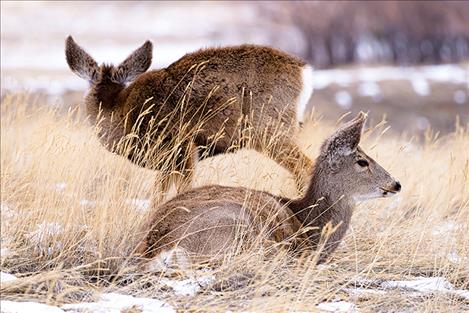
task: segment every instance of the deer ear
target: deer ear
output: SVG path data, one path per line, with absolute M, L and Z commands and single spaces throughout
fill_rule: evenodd
M 136 50 L 124 60 L 121 64 L 117 66 L 112 78 L 115 82 L 123 84 L 130 82 L 134 80 L 140 75 L 147 71 L 151 64 L 152 60 L 152 44 L 150 41 L 146 41 L 141 47 Z
M 324 142 L 321 153 L 326 155 L 330 160 L 334 160 L 343 156 L 349 155 L 354 152 L 357 148 L 360 141 L 361 137 L 362 130 L 366 119 L 366 113 L 360 112 L 354 119 L 345 124 L 337 130 Z
M 71 36 L 68 36 L 66 40 L 65 49 L 66 59 L 69 66 L 72 71 L 80 77 L 89 81 L 90 82 L 97 80 L 99 68 L 96 62 L 84 49 L 77 45 Z

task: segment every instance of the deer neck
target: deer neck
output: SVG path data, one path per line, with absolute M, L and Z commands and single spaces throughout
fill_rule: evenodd
M 333 233 L 328 242 L 331 242 L 330 247 L 330 251 L 334 250 L 344 235 L 350 223 L 354 205 L 353 199 L 344 195 L 344 191 L 340 190 L 340 186 L 331 186 L 320 168 L 315 167 L 311 179 L 310 184 L 304 196 L 298 199 L 291 201 L 288 205 L 291 210 L 302 225 L 314 228 L 306 233 L 314 247 L 319 243 L 320 236 L 325 226 L 329 223 L 334 227 L 338 226 L 337 230 Z
M 125 86 L 119 84 L 103 82 L 104 83 L 99 83 L 94 87 L 89 96 L 92 97 L 91 101 L 95 103 L 100 105 L 102 109 L 113 110 L 118 103 L 119 97 L 122 91 L 124 90 Z

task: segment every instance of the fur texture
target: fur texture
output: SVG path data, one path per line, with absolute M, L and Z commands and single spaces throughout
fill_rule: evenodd
M 303 87 L 299 97 L 296 109 L 296 117 L 298 122 L 302 123 L 305 121 L 306 109 L 310 98 L 313 92 L 313 70 L 311 66 L 308 65 L 302 68 L 302 77 Z
M 321 256 L 322 261 L 335 250 L 344 236 L 349 226 L 356 198 L 362 196 L 384 197 L 396 193 L 400 190 L 400 184 L 358 147 L 366 114 L 360 113 L 355 119 L 341 127 L 325 141 L 315 163 L 309 186 L 304 196 L 298 199 L 280 198 L 269 193 L 243 188 L 216 186 L 201 187 L 181 194 L 172 200 L 156 208 L 147 230 L 147 234 L 137 251 L 144 257 L 150 259 L 169 249 L 181 248 L 194 258 L 215 258 L 235 247 L 245 247 L 261 234 L 267 239 L 274 242 L 280 242 L 295 250 L 302 248 L 316 249 L 320 245 L 322 232 L 329 225 L 337 228 L 324 244 Z M 242 237 L 241 243 L 235 244 Z
M 186 55 L 166 68 L 145 73 L 151 62 L 152 44 L 148 42 L 134 52 L 122 63 L 116 67 L 105 65 L 98 67 L 95 61 L 68 36 L 66 43 L 66 59 L 73 72 L 90 81 L 91 87 L 85 99 L 88 112 L 95 123 L 100 123 L 101 131 L 99 135 L 104 145 L 110 149 L 129 133 L 136 132 L 138 138 L 134 140 L 135 149 L 129 149 L 122 153 L 139 165 L 154 169 L 162 169 L 161 164 L 153 161 L 160 160 L 164 149 L 177 147 L 178 153 L 167 158 L 173 160 L 172 164 L 184 177 L 189 177 L 194 164 L 185 160 L 193 160 L 194 154 L 203 157 L 226 152 L 228 148 L 245 146 L 244 135 L 252 139 L 249 143 L 252 148 L 262 151 L 266 141 L 275 139 L 275 160 L 293 172 L 297 176 L 300 187 L 306 181 L 311 164 L 295 144 L 295 134 L 298 123 L 296 116 L 299 99 L 303 110 L 311 92 L 304 89 L 312 86 L 304 84 L 302 74 L 307 66 L 305 62 L 280 51 L 267 47 L 252 45 L 245 45 L 233 47 L 204 49 Z

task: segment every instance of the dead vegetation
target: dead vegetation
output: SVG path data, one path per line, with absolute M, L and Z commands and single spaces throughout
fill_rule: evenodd
M 351 229 L 329 264 L 316 266 L 313 253 L 295 257 L 281 251 L 267 259 L 258 249 L 227 257 L 218 268 L 208 269 L 202 265 L 194 269 L 152 274 L 137 272 L 132 255 L 140 236 L 140 224 L 146 220 L 156 173 L 136 166 L 124 159 L 110 153 L 99 144 L 92 129 L 78 117 L 81 113 L 73 110 L 63 115 L 22 94 L 3 97 L 1 105 L 1 244 L 2 250 L 1 271 L 16 274 L 19 279 L 1 285 L 2 299 L 19 300 L 36 299 L 42 302 L 60 305 L 80 301 L 92 301 L 99 292 L 116 292 L 163 300 L 181 311 L 241 311 L 273 312 L 314 310 L 317 303 L 343 300 L 353 302 L 361 312 L 389 312 L 407 310 L 420 312 L 439 311 L 463 311 L 469 308 L 467 300 L 453 293 L 436 292 L 418 293 L 401 288 L 384 288 L 383 281 L 404 280 L 420 277 L 444 277 L 457 289 L 469 289 L 469 224 L 469 158 L 469 129 L 467 125 L 458 125 L 453 133 L 441 138 L 428 131 L 423 144 L 415 144 L 412 138 L 387 136 L 384 125 L 378 125 L 366 133 L 363 145 L 370 155 L 401 180 L 403 188 L 400 196 L 363 203 L 354 214 Z M 260 153 L 249 150 L 242 150 L 233 154 L 220 155 L 200 162 L 195 170 L 196 186 L 215 183 L 232 186 L 244 186 L 293 197 L 298 194 L 291 174 Z M 322 140 L 336 127 L 316 117 L 301 133 L 300 142 L 306 154 L 315 157 Z M 195 295 L 179 294 L 164 281 L 169 278 L 179 280 L 192 279 L 199 282 Z M 201 279 L 208 275 L 212 276 L 210 280 Z

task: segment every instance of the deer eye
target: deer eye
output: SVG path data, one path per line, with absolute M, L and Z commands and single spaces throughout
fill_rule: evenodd
M 368 161 L 361 159 L 362 160 L 358 160 L 357 163 L 358 165 L 362 167 L 366 167 L 370 165 L 369 164 Z

